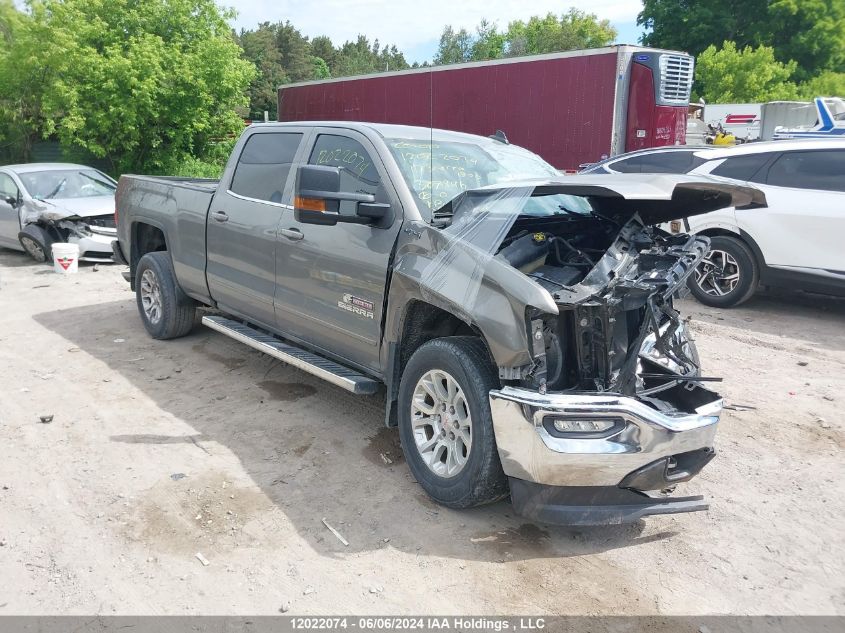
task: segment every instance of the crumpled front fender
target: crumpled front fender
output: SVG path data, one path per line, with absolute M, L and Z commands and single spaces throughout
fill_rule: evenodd
M 413 300 L 423 301 L 453 314 L 481 332 L 498 367 L 514 368 L 528 365 L 532 362 L 526 320 L 526 310 L 531 307 L 542 313 L 558 315 L 558 308 L 550 293 L 510 266 L 465 242 L 453 242 L 448 245 L 448 261 L 442 262 L 442 256 L 447 240 L 437 228 L 421 223 L 412 223 L 401 232 L 397 246 L 388 298 L 386 329 L 386 342 L 397 342 L 401 336 L 402 312 Z

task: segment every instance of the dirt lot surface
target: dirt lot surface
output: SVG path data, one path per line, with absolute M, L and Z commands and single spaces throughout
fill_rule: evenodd
M 729 405 L 746 405 L 725 412 L 718 437 L 719 456 L 683 492 L 704 494 L 712 501 L 709 512 L 651 518 L 631 526 L 573 531 L 533 524 L 515 515 L 507 503 L 459 513 L 433 505 L 412 479 L 400 453 L 397 431 L 383 428 L 383 397 L 358 398 L 200 326 L 185 339 L 161 343 L 146 336 L 120 267 L 83 265 L 76 276 L 61 276 L 17 253 L 0 249 L 0 614 L 271 614 L 284 607 L 292 614 L 380 613 L 493 614 L 845 614 L 845 480 L 843 463 L 845 374 L 845 302 L 832 299 L 765 295 L 732 312 L 712 310 L 685 300 L 707 374 L 724 376 L 723 392 Z M 322 523 L 323 518 L 349 541 L 346 547 Z

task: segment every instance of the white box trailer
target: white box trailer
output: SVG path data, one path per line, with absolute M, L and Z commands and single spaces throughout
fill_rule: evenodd
M 800 128 L 813 126 L 817 120 L 817 111 L 813 102 L 786 101 L 775 101 L 762 104 L 760 138 L 765 141 L 773 140 L 775 127 Z

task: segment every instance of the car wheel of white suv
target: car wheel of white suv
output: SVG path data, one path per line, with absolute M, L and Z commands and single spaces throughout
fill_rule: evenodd
M 724 236 L 711 237 L 711 248 L 704 260 L 699 264 L 689 281 L 688 285 L 693 295 L 703 304 L 714 307 L 726 308 L 736 306 L 748 300 L 755 292 L 759 283 L 759 268 L 752 252 L 743 242 L 736 238 Z

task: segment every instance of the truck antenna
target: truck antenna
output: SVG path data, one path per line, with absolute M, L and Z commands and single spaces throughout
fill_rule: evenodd
M 502 130 L 495 130 L 497 131 L 493 134 L 488 137 L 505 144 L 510 144 L 505 134 Z

